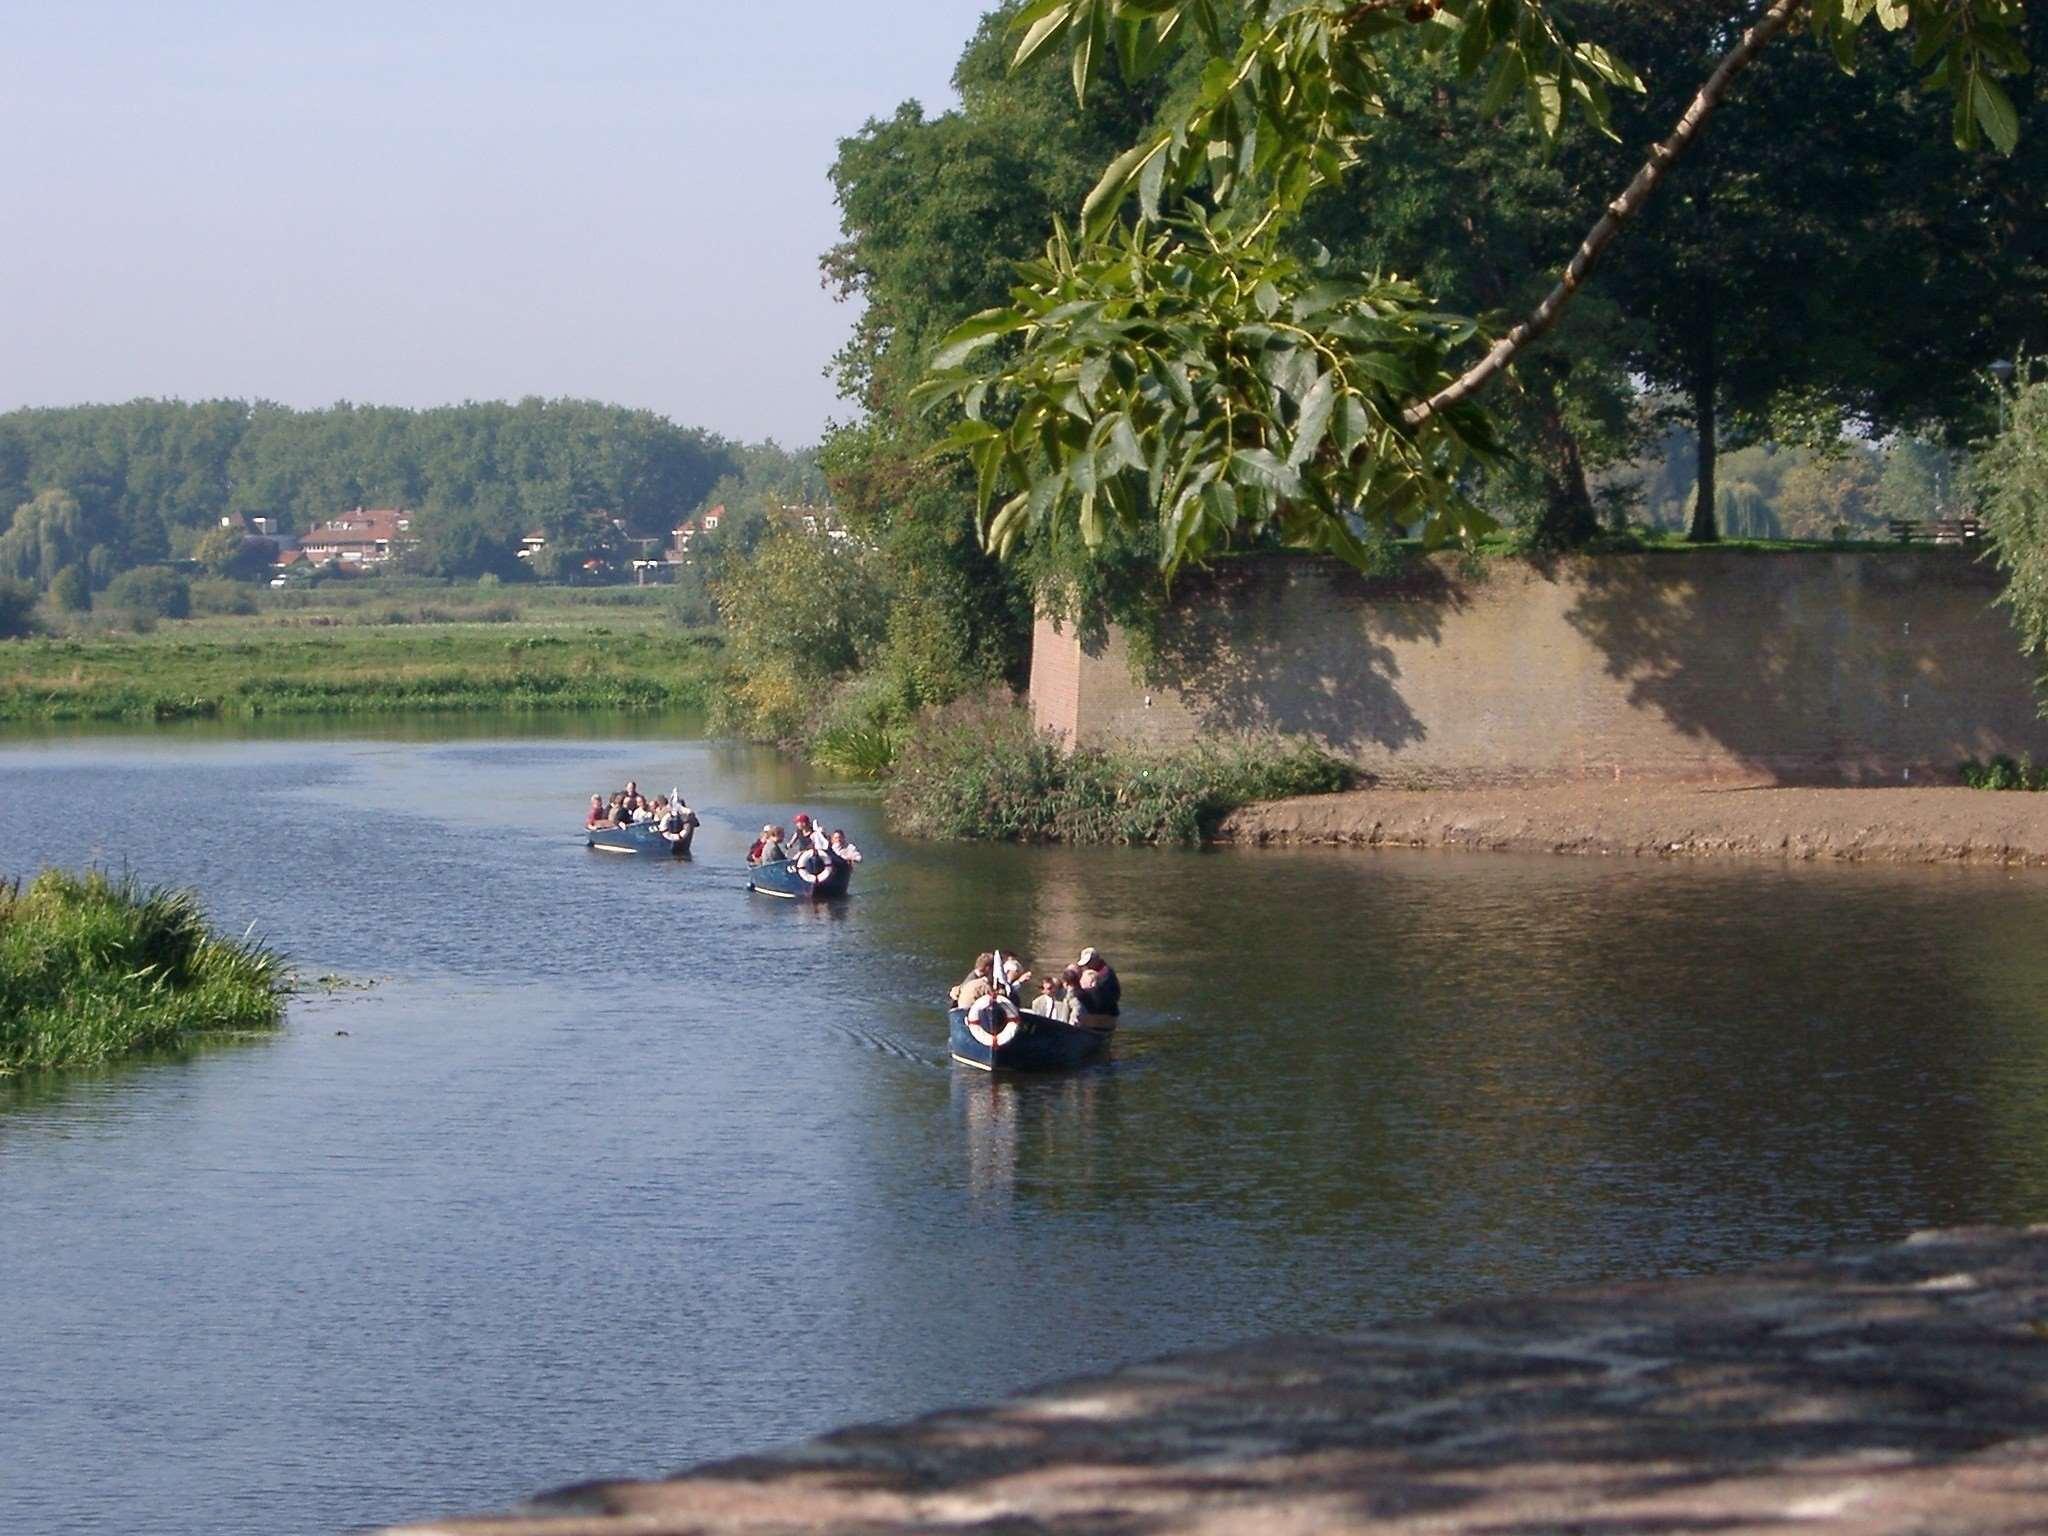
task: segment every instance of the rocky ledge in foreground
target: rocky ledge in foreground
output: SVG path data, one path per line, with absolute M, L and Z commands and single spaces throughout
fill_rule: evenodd
M 1338 1531 L 1518 1536 L 1571 1532 L 2037 1533 L 2048 1529 L 2048 1230 L 1926 1233 L 1894 1247 L 1727 1277 L 1605 1287 L 1462 1307 L 1422 1323 L 1188 1355 L 1047 1389 L 997 1406 L 836 1433 L 785 1453 L 706 1466 L 666 1482 L 594 1484 L 547 1497 L 520 1514 L 416 1526 L 412 1536 L 768 1536 L 978 1532 L 985 1536 L 1279 1536 Z
M 1969 863 L 2048 867 L 2048 793 L 1999 793 L 1959 788 L 1814 788 L 1771 786 L 1624 786 L 1581 783 L 1496 789 L 1367 790 L 1273 801 L 1240 808 L 1223 821 L 1215 841 L 1242 844 L 1311 844 L 1569 853 L 1588 855 L 1725 856 L 1905 863 Z

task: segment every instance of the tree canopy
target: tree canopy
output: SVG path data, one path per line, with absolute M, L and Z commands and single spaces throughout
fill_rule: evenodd
M 1000 553 L 1048 541 L 1101 549 L 1116 529 L 1154 529 L 1166 570 L 1258 537 L 1366 561 L 1366 519 L 1444 539 L 1486 527 L 1469 487 L 1503 457 L 1501 428 L 1475 397 L 1523 362 L 1587 281 L 1602 253 L 1703 137 L 1706 120 L 1784 32 L 1806 31 L 1844 71 L 1874 55 L 1866 33 L 1902 33 L 1912 52 L 1886 59 L 1897 88 L 1841 102 L 1786 99 L 1739 170 L 1738 199 L 1777 199 L 1760 250 L 1737 250 L 1711 218 L 1720 184 L 1695 186 L 1690 229 L 1703 262 L 1768 264 L 1782 227 L 1781 260 L 1841 254 L 1827 221 L 1843 199 L 1806 211 L 1785 177 L 1820 160 L 1916 86 L 1947 93 L 1943 138 L 2012 152 L 2022 117 L 2004 83 L 2026 69 L 2024 7 L 2010 0 L 1774 0 L 1741 16 L 1683 6 L 1694 25 L 1675 33 L 1673 8 L 1649 1 L 1571 8 L 1585 35 L 1537 0 L 1032 0 L 1010 22 L 1016 67 L 1060 50 L 1078 99 L 1111 67 L 1131 79 L 1178 52 L 1200 59 L 1193 85 L 1114 159 L 1007 298 L 956 327 L 934 354 L 923 400 L 957 409 L 949 442 L 973 462 L 984 541 Z M 1401 133 L 1501 136 L 1501 112 L 1515 103 L 1542 154 L 1565 153 L 1573 119 L 1586 139 L 1647 131 L 1618 104 L 1639 97 L 1662 133 L 1624 185 L 1608 182 L 1584 212 L 1605 203 L 1546 292 L 1519 314 L 1459 315 L 1415 280 L 1340 264 L 1301 237 L 1313 206 L 1369 177 Z M 1660 333 L 1658 304 L 1638 304 L 1639 352 L 1692 392 L 1702 453 L 1699 500 L 1713 508 L 1712 459 L 1722 394 L 1747 411 L 1750 384 L 1775 413 L 1802 395 L 1837 413 L 1879 406 L 1758 361 L 1738 382 L 1707 373 L 1676 310 L 1715 301 L 1700 265 L 1670 254 L 1673 319 Z M 1399 112 L 1405 71 L 1433 72 L 1449 96 L 1471 81 L 1471 119 Z M 1653 88 L 1607 43 L 1606 23 L 1696 67 L 1661 70 Z M 1982 225 L 2025 210 L 2024 196 L 1987 215 L 1941 177 L 1947 219 Z M 1862 201 L 1884 203 L 1895 188 L 1869 170 L 1878 150 L 1851 172 Z M 1802 271 L 1779 264 L 1763 277 L 1773 299 L 1798 289 Z M 1787 213 L 1824 226 L 1803 245 Z M 1771 345 L 1775 315 L 1752 323 L 1759 347 Z M 1894 293 L 1908 281 L 1906 263 L 1885 278 Z M 1906 379 L 1881 409 L 1903 409 Z

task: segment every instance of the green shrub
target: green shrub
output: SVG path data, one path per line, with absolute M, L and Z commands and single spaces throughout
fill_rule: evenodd
M 887 777 L 916 714 L 918 695 L 912 680 L 890 669 L 853 677 L 843 684 L 820 713 L 814 717 L 803 745 L 805 755 L 819 767 L 847 777 L 872 780 Z
M 84 570 L 75 563 L 61 568 L 52 580 L 50 594 L 54 605 L 62 612 L 75 614 L 88 612 L 92 605 L 92 594 L 89 580 Z
M 218 577 L 198 579 L 190 583 L 190 610 L 196 614 L 220 616 L 244 616 L 256 614 L 258 605 L 254 592 L 244 583 Z
M 279 1024 L 287 976 L 279 960 L 260 944 L 216 936 L 192 894 L 166 888 L 148 889 L 96 872 L 81 876 L 50 870 L 26 886 L 0 881 L 0 1074 L 102 1061 L 133 1050 L 179 1045 L 201 1034 L 271 1028 Z
M 108 583 L 101 605 L 117 612 L 148 620 L 167 619 L 182 620 L 192 612 L 190 582 L 169 569 L 158 566 L 144 566 L 123 572 Z
M 1998 791 L 2018 790 L 2033 791 L 2048 789 L 2048 766 L 2037 768 L 2027 754 L 2017 760 L 2001 753 L 1987 762 L 1971 759 L 1960 765 L 1960 776 L 1966 785 L 1973 788 Z
M 747 562 L 729 565 L 714 585 L 715 598 L 727 628 L 734 671 L 726 708 L 731 724 L 748 733 L 788 742 L 804 739 L 837 680 L 859 667 L 876 650 L 886 622 L 884 594 L 869 557 L 855 546 L 801 533 L 782 533 L 765 540 Z
M 1341 790 L 1355 782 L 1355 769 L 1310 743 L 1274 738 L 1247 738 L 1210 743 L 1174 752 L 1084 748 L 1069 751 L 1050 736 L 1034 732 L 1024 712 L 1013 705 L 957 705 L 922 719 L 900 746 L 888 798 L 893 816 L 907 832 L 936 838 L 1083 843 L 1197 843 L 1231 810 L 1252 801 Z

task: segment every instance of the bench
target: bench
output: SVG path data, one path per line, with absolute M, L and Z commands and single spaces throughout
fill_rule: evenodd
M 1916 519 L 1893 519 L 1888 522 L 1889 535 L 1898 543 L 1909 544 L 1917 541 L 1935 544 L 1967 545 L 1975 543 L 1982 535 L 1981 521 L 1973 516 L 1922 520 Z

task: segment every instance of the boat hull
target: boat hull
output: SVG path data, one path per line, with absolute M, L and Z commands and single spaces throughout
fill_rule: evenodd
M 955 1008 L 948 1012 L 950 1054 L 955 1061 L 987 1071 L 1060 1071 L 1081 1067 L 1105 1054 L 1114 1026 L 1096 1027 L 1087 1023 L 1071 1025 L 1029 1013 L 1022 1014 L 1018 1032 L 1009 1042 L 994 1046 L 980 1042 L 968 1028 L 965 1011 Z
M 748 889 L 761 894 L 796 901 L 819 901 L 845 895 L 850 886 L 853 867 L 850 863 L 835 861 L 828 873 L 816 882 L 807 881 L 798 871 L 795 861 L 775 861 L 769 863 L 750 866 L 748 870 Z
M 689 853 L 696 828 L 694 820 L 681 834 L 672 839 L 650 823 L 637 823 L 628 826 L 587 830 L 586 843 L 589 848 L 610 853 L 681 858 Z

